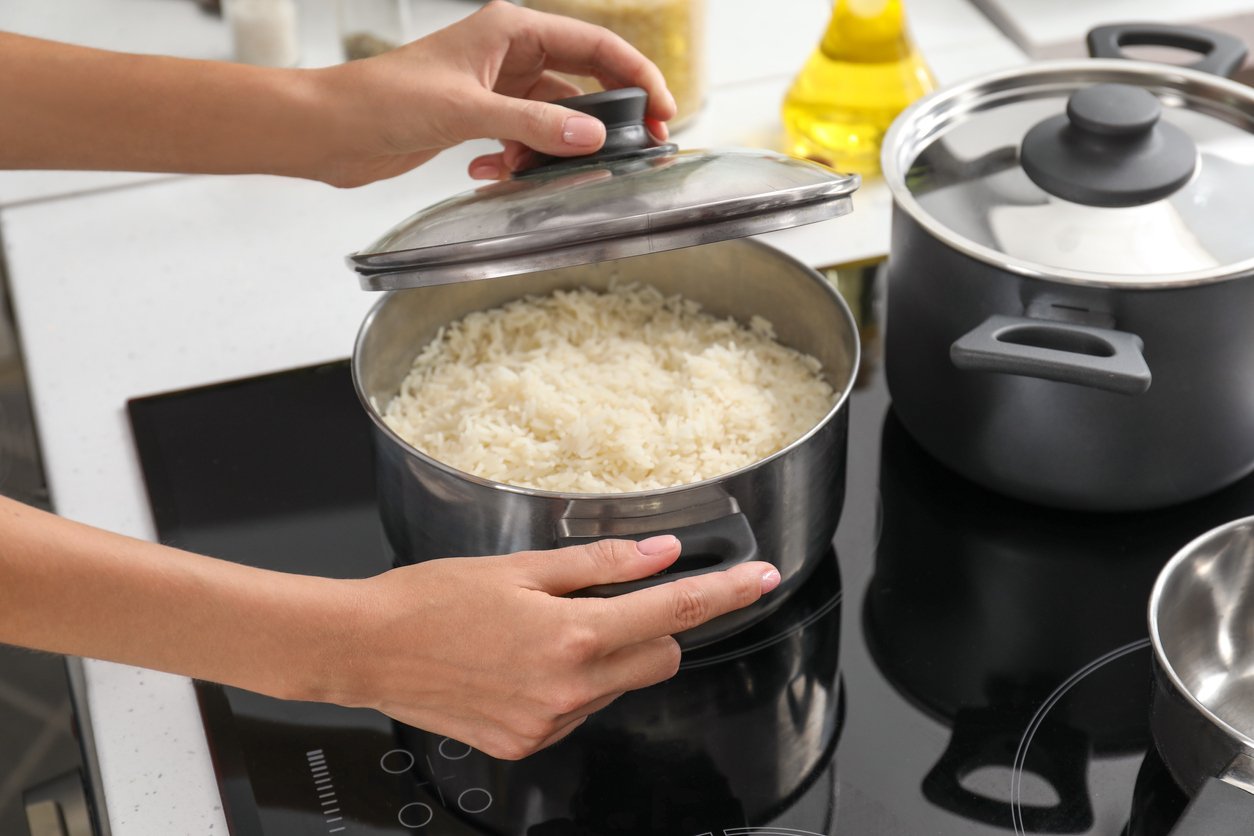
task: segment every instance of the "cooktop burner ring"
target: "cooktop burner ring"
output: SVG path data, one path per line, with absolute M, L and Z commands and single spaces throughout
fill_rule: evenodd
M 1027 757 L 1035 735 L 1047 718 L 1051 710 L 1077 685 L 1103 667 L 1135 652 L 1146 649 L 1150 646 L 1150 640 L 1146 638 L 1126 644 L 1107 653 L 1084 666 L 1065 680 L 1044 700 L 1031 719 L 1019 743 L 1012 766 L 1010 791 L 1012 822 L 1016 836 L 1026 836 L 1029 832 L 1024 825 L 1024 810 L 1022 801 L 1023 779 Z

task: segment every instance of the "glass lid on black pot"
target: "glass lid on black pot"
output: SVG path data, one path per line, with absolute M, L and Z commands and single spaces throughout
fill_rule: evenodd
M 678 150 L 674 144 L 660 144 L 644 129 L 645 92 L 636 87 L 565 99 L 561 104 L 596 116 L 607 125 L 607 142 L 597 154 L 573 158 L 541 157 L 538 164 L 506 181 L 489 184 L 449 199 L 418 212 L 348 259 L 366 290 L 390 290 L 490 278 L 663 251 L 781 229 L 836 217 L 851 211 L 851 194 L 860 183 L 857 175 L 841 175 L 816 164 L 764 150 Z
M 981 260 L 1025 274 L 1087 284 L 1188 284 L 1221 279 L 1254 268 L 1254 90 L 1221 77 L 1239 68 L 1246 49 L 1235 39 L 1196 29 L 1139 24 L 1101 27 L 1089 34 L 1094 55 L 1119 56 L 1123 45 L 1159 44 L 1205 51 L 1206 58 L 1189 68 L 1126 60 L 1081 60 L 1038 63 L 980 78 L 918 103 L 895 124 L 886 140 L 885 175 L 899 206 L 935 237 Z

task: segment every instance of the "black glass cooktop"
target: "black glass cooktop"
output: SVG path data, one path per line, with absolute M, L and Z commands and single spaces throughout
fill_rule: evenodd
M 527 836 L 897 834 L 1162 834 L 1184 804 L 1153 752 L 1146 718 L 1151 684 L 1144 611 L 1158 568 L 1186 541 L 1216 525 L 1254 512 L 1254 478 L 1190 505 L 1150 514 L 1085 515 L 1036 508 L 988 493 L 947 472 L 919 449 L 893 418 L 879 366 L 877 330 L 868 314 L 862 379 L 852 401 L 847 499 L 832 553 L 791 601 L 749 631 L 688 654 L 678 675 L 668 683 L 623 696 L 558 745 L 520 762 L 498 762 L 458 742 L 394 723 L 373 711 L 276 700 L 200 682 L 197 691 L 232 836 L 523 834 Z M 131 416 L 158 530 L 164 542 L 267 568 L 340 577 L 365 576 L 386 570 L 390 563 L 376 515 L 369 428 L 343 362 L 132 401 Z M 845 290 L 861 313 L 869 313 L 874 287 L 870 271 Z

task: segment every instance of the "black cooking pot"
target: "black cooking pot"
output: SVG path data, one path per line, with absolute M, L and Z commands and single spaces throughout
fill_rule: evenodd
M 1237 69 L 1245 47 L 1222 33 L 1148 25 L 1103 27 L 1089 35 L 1094 60 L 1035 63 L 975 79 L 925 98 L 903 113 L 884 140 L 883 171 L 894 197 L 885 358 L 889 388 L 904 426 L 939 460 L 985 486 L 1029 501 L 1082 510 L 1138 510 L 1175 504 L 1217 490 L 1254 469 L 1254 335 L 1248 321 L 1254 302 L 1254 145 L 1254 90 L 1218 76 Z M 1117 59 L 1121 45 L 1154 43 L 1206 52 L 1192 69 Z
M 868 645 L 879 668 L 902 694 L 954 728 L 948 749 L 926 777 L 922 790 L 933 803 L 973 819 L 1005 827 L 1012 819 L 1009 803 L 969 789 L 962 779 L 985 765 L 1010 768 L 1025 730 L 1043 704 L 1068 679 L 1105 654 L 1145 638 L 1144 604 L 1161 566 L 1181 544 L 1254 503 L 1254 476 L 1206 499 L 1154 514 L 1091 514 L 1043 508 L 995 494 L 951 472 L 922 450 L 891 411 L 884 425 L 881 458 L 882 534 L 864 609 Z M 1136 751 L 1148 744 L 1149 692 L 1139 666 L 1120 666 L 1103 675 L 1124 678 L 1103 689 L 1081 689 L 1049 711 L 1047 733 L 1039 734 L 1024 768 L 1054 789 L 1057 804 L 1023 805 L 1020 818 L 1028 832 L 1081 832 L 1091 820 L 1085 771 L 1087 753 L 1118 754 Z

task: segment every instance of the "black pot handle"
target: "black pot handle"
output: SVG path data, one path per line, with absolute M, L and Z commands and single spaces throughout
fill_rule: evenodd
M 1178 48 L 1203 54 L 1200 59 L 1187 67 L 1225 77 L 1231 77 L 1244 63 L 1248 49 L 1240 39 L 1227 34 L 1201 28 L 1153 23 L 1126 23 L 1096 27 L 1088 33 L 1087 39 L 1090 56 L 1097 58 L 1126 58 L 1123 46 L 1162 46 Z
M 1254 795 L 1219 778 L 1208 778 L 1189 804 L 1171 832 L 1171 836 L 1248 836 L 1254 816 Z
M 686 577 L 693 577 L 720 571 L 758 559 L 759 551 L 757 542 L 750 525 L 743 513 L 737 512 L 709 521 L 662 531 L 627 534 L 622 539 L 642 540 L 660 534 L 671 534 L 678 538 L 682 546 L 681 556 L 667 571 L 638 580 L 592 586 L 573 593 L 573 597 L 611 597 L 655 586 Z M 598 537 L 562 537 L 557 539 L 557 546 L 562 547 L 587 543 L 606 538 Z
M 978 326 L 954 342 L 950 351 L 951 360 L 958 369 L 1018 375 L 1075 384 L 1096 389 L 1131 395 L 1145 393 L 1153 377 L 1142 353 L 1143 343 L 1135 334 L 1074 323 L 993 314 Z

